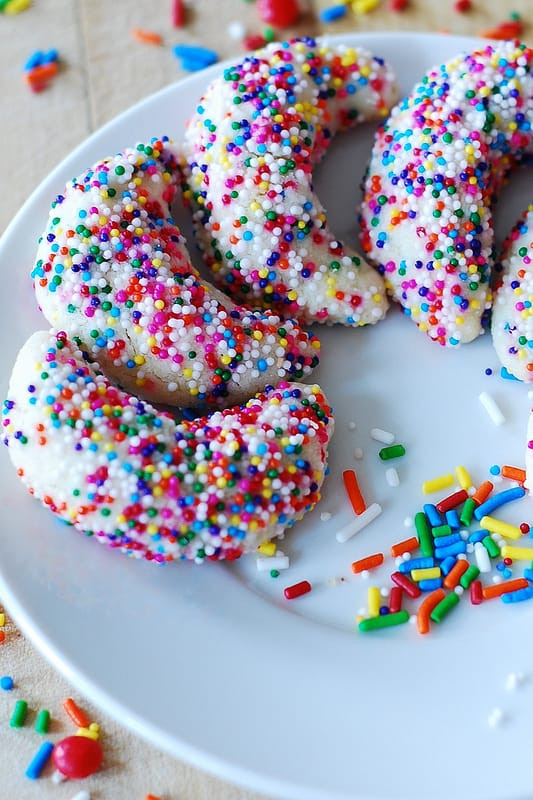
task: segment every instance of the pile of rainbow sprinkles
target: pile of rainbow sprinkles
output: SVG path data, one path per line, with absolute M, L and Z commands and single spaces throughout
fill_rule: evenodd
M 498 598 L 506 604 L 533 599 L 533 546 L 523 546 L 519 540 L 533 537 L 528 522 L 514 525 L 493 516 L 502 506 L 527 496 L 524 486 L 526 475 L 524 470 L 508 465 L 491 467 L 491 474 L 499 480 L 507 479 L 513 484 L 495 493 L 493 481 L 486 480 L 475 489 L 467 469 L 461 466 L 456 468 L 456 475 L 448 474 L 423 483 L 424 494 L 436 493 L 458 482 L 460 489 L 434 503 L 427 503 L 413 516 L 416 535 L 392 545 L 390 551 L 397 567 L 390 576 L 393 586 L 389 589 L 373 585 L 368 588 L 366 613 L 357 618 L 359 631 L 367 632 L 399 625 L 415 620 L 420 634 L 428 634 L 432 623 L 440 624 L 466 595 L 474 606 Z M 384 563 L 384 553 L 376 553 L 352 563 L 352 571 L 368 578 L 370 571 Z M 413 601 L 419 602 L 415 616 L 402 605 Z

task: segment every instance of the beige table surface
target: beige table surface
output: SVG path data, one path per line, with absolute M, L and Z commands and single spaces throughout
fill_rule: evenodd
M 34 0 L 29 9 L 16 16 L 0 15 L 0 114 L 1 170 L 0 232 L 45 175 L 93 130 L 143 97 L 184 76 L 169 48 L 179 42 L 202 44 L 217 50 L 221 59 L 242 54 L 242 46 L 228 35 L 228 24 L 239 19 L 250 33 L 264 30 L 253 4 L 238 0 L 189 0 L 185 27 L 176 30 L 170 25 L 170 0 Z M 5 642 L 0 645 L 0 675 L 11 674 L 17 684 L 12 692 L 0 692 L 0 800 L 25 800 L 29 798 L 72 799 L 81 788 L 90 792 L 91 800 L 141 800 L 149 793 L 166 800 L 260 800 L 259 795 L 234 787 L 155 750 L 89 703 L 44 661 L 8 619 Z M 456 13 L 453 0 L 412 0 L 407 13 L 391 13 L 386 0 L 369 15 L 357 16 L 350 12 L 342 21 L 325 26 L 318 21 L 317 11 L 333 3 L 328 0 L 309 0 L 299 26 L 287 34 L 379 30 L 447 30 L 451 33 L 474 34 L 505 19 L 515 10 L 527 19 L 531 0 L 473 0 L 473 10 L 467 14 Z M 56 740 L 75 731 L 60 705 L 67 696 L 73 696 L 101 726 L 105 760 L 102 771 L 88 779 L 57 786 L 50 781 L 50 768 L 39 781 L 30 782 L 23 773 L 40 741 L 32 726 L 39 708 L 49 708 L 54 720 L 49 737 Z M 22 81 L 21 70 L 26 59 L 35 49 L 59 49 L 62 67 L 51 88 L 39 94 L 32 94 Z M 16 699 L 25 698 L 31 710 L 28 725 L 20 730 L 10 729 L 8 722 Z M 163 47 L 154 47 L 133 41 L 130 31 L 137 26 L 163 35 Z M 526 28 L 523 39 L 532 42 L 533 26 Z

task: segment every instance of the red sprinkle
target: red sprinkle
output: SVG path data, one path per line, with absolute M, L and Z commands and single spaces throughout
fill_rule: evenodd
M 171 11 L 172 25 L 175 27 L 183 27 L 185 20 L 185 9 L 184 5 L 183 0 L 173 0 L 172 5 Z
M 391 573 L 391 580 L 405 592 L 410 598 L 418 598 L 421 594 L 421 589 L 415 584 L 405 575 L 398 571 Z
M 262 35 L 258 34 L 254 34 L 245 37 L 242 42 L 245 49 L 250 50 L 254 50 L 259 49 L 263 47 L 267 44 L 266 39 Z
M 483 600 L 483 594 L 482 585 L 479 580 L 474 580 L 470 585 L 470 599 L 472 604 L 475 605 L 481 604 Z
M 466 13 L 472 10 L 472 5 L 471 0 L 456 0 L 454 7 L 455 11 L 459 13 Z
M 300 9 L 297 0 L 258 0 L 257 8 L 260 19 L 265 23 L 280 28 L 284 28 L 289 27 L 297 21 L 300 15 Z
M 399 586 L 395 586 L 391 588 L 389 598 L 389 609 L 390 613 L 396 613 L 402 609 L 403 589 Z
M 300 582 L 285 588 L 283 593 L 288 600 L 296 598 L 310 592 L 312 588 L 310 583 L 306 580 Z
M 468 492 L 465 490 L 460 490 L 445 498 L 436 504 L 436 508 L 440 513 L 444 513 L 456 507 L 467 499 L 468 499 Z
M 390 0 L 390 5 L 389 3 L 390 10 L 397 13 L 400 13 L 408 9 L 409 4 L 409 0 Z
M 522 534 L 526 534 L 530 532 L 530 525 L 526 523 L 521 523 L 520 526 L 519 526 L 522 533 Z

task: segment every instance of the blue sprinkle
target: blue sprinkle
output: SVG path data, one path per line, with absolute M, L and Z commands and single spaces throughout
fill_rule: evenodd
M 418 586 L 422 592 L 429 592 L 442 587 L 443 583 L 441 578 L 437 578 L 433 579 L 425 579 L 418 582 Z
M 34 780 L 38 778 L 51 755 L 54 745 L 52 742 L 44 742 L 40 747 L 25 771 L 26 776 L 31 779 Z
M 533 586 L 529 586 L 529 587 L 511 592 L 503 594 L 501 599 L 505 603 L 509 603 L 520 602 L 528 600 L 533 599 Z
M 322 9 L 319 14 L 319 19 L 323 22 L 327 23 L 335 21 L 342 18 L 346 16 L 347 10 L 345 4 L 339 4 Z
M 14 686 L 14 682 L 11 676 L 7 676 L 0 677 L 0 688 L 4 690 L 5 691 L 10 691 Z
M 44 55 L 43 51 L 37 50 L 31 54 L 27 60 L 24 65 L 24 70 L 29 71 L 39 66 L 44 63 Z

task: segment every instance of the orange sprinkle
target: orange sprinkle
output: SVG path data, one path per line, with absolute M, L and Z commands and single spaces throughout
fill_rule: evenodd
M 6 637 L 5 636 L 5 632 L 1 630 L 0 631 L 0 644 L 4 642 Z
M 514 21 L 510 21 L 502 23 L 493 28 L 485 30 L 479 33 L 479 37 L 500 40 L 514 39 L 520 36 L 523 30 L 523 25 L 521 21 L 518 20 Z
M 483 587 L 482 593 L 484 599 L 490 599 L 502 596 L 504 594 L 528 587 L 530 583 L 524 578 L 517 578 L 497 584 Z
M 526 471 L 522 469 L 508 465 L 504 465 L 501 469 L 501 476 L 520 482 L 524 482 L 526 478 Z
M 147 794 L 144 799 L 145 800 L 160 800 L 160 798 L 152 794 Z
M 412 552 L 419 547 L 419 541 L 415 536 L 397 543 L 393 544 L 390 549 L 391 554 L 394 558 L 402 555 L 407 552 Z
M 480 485 L 475 493 L 471 498 L 479 505 L 485 502 L 485 501 L 491 493 L 493 489 L 493 483 L 487 480 Z
M 63 701 L 63 708 L 75 725 L 82 728 L 88 728 L 90 724 L 90 720 L 85 713 L 75 702 L 72 698 L 68 698 Z
M 359 515 L 363 513 L 367 507 L 359 487 L 356 474 L 353 469 L 343 470 L 343 482 L 355 514 Z
M 138 28 L 134 28 L 131 32 L 133 37 L 134 38 L 144 43 L 159 46 L 163 44 L 163 40 L 161 36 L 157 33 Z
M 56 75 L 58 71 L 58 66 L 57 62 L 50 62 L 50 63 L 37 66 L 32 69 L 25 72 L 24 75 L 24 80 L 30 85 L 41 84 Z
M 357 574 L 363 571 L 372 569 L 382 564 L 384 560 L 384 553 L 377 553 L 379 554 L 374 554 L 353 562 L 352 565 L 352 571 Z
M 430 630 L 430 615 L 436 606 L 443 600 L 446 595 L 445 591 L 441 588 L 434 591 L 425 598 L 419 607 L 417 615 L 417 626 L 420 634 L 427 634 Z
M 454 589 L 458 584 L 462 575 L 466 572 L 469 567 L 469 562 L 465 559 L 459 559 L 444 579 L 443 583 L 446 588 L 450 589 Z

